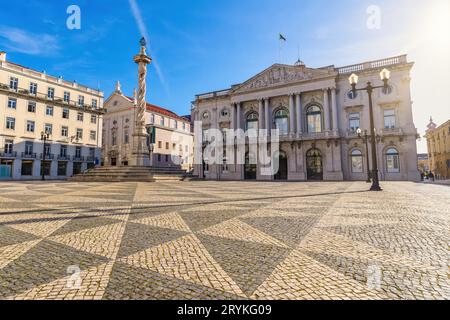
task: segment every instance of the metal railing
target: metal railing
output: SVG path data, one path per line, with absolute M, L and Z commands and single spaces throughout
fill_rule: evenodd
M 16 158 L 17 156 L 17 152 L 0 152 L 0 158 Z
M 37 154 L 35 153 L 22 152 L 21 157 L 24 159 L 35 159 L 37 158 Z
M 53 160 L 55 159 L 55 155 L 53 154 L 45 154 L 45 159 L 44 158 L 44 154 L 41 153 L 40 158 L 41 160 Z

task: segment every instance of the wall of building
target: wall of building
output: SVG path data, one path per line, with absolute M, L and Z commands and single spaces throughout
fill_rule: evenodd
M 49 149 L 46 153 L 50 168 L 46 179 L 64 179 L 73 175 L 73 169 L 84 170 L 99 163 L 101 155 L 101 132 L 103 112 L 103 93 L 92 89 L 19 66 L 6 61 L 0 61 L 0 165 L 12 166 L 11 175 L 0 178 L 25 179 L 29 180 L 41 178 L 41 166 L 44 150 L 41 134 L 47 128 L 51 128 L 50 136 L 48 141 Z M 7 128 L 7 118 L 14 119 L 15 125 L 14 129 Z M 30 155 L 26 154 L 26 143 L 33 143 L 33 149 Z M 54 98 L 48 98 L 48 88 L 54 88 Z M 37 84 L 36 93 L 30 91 L 30 83 Z M 78 105 L 78 96 L 84 96 L 84 105 Z M 10 88 L 11 77 L 17 80 L 17 89 L 14 84 Z M 32 170 L 25 175 L 26 168 L 31 161 Z M 80 157 L 75 157 L 77 147 L 82 149 Z M 61 146 L 68 148 L 64 157 L 61 153 Z M 12 153 L 7 150 L 10 142 L 14 143 Z M 63 118 L 63 110 L 68 111 L 68 119 Z M 70 95 L 69 101 L 64 101 L 65 92 Z M 15 102 L 15 108 L 10 108 L 10 100 Z M 77 137 L 77 130 L 81 130 L 82 136 Z M 35 130 L 30 130 L 32 122 Z M 63 129 L 68 133 L 63 135 Z M 63 166 L 66 170 L 63 175 Z M 96 101 L 93 106 L 91 101 Z

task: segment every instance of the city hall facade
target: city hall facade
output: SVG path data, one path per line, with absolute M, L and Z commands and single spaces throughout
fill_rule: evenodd
M 373 85 L 381 85 L 380 72 L 387 67 L 391 73 L 389 88 L 373 91 L 374 118 L 376 130 L 376 144 L 380 179 L 391 181 L 418 181 L 417 146 L 418 132 L 413 122 L 412 105 L 410 90 L 410 72 L 414 64 L 407 61 L 407 56 L 400 56 L 343 67 L 330 66 L 319 68 L 309 68 L 301 60 L 293 65 L 275 64 L 243 83 L 224 90 L 197 95 L 192 108 L 192 122 L 203 128 L 194 131 L 207 133 L 209 129 L 243 129 L 278 129 L 280 136 L 279 150 L 277 154 L 280 169 L 272 175 L 262 174 L 262 166 L 250 160 L 258 157 L 248 145 L 244 146 L 246 160 L 241 164 L 236 158 L 236 152 L 229 152 L 224 148 L 220 164 L 204 157 L 194 165 L 194 174 L 209 180 L 263 180 L 316 181 L 368 180 L 368 164 L 372 168 L 370 143 L 372 138 L 366 131 L 370 133 L 370 122 L 368 94 L 364 91 L 352 92 L 348 78 L 353 72 L 359 76 L 361 86 L 371 81 Z M 206 148 L 200 141 L 196 148 Z M 242 146 L 234 145 L 235 150 Z

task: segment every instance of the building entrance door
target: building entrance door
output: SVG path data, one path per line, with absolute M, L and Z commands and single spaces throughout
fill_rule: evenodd
M 111 166 L 117 166 L 117 158 L 113 158 L 112 156 L 111 161 Z
M 278 171 L 274 177 L 275 180 L 280 181 L 284 181 L 288 180 L 288 160 L 286 155 L 284 152 L 280 152 L 278 157 L 279 163 L 279 169 Z
M 307 178 L 308 180 L 317 181 L 323 180 L 323 165 L 322 156 L 320 151 L 316 149 L 312 149 L 307 152 Z
M 255 163 L 255 161 L 251 161 L 251 157 L 249 153 L 246 154 L 246 159 L 244 169 L 244 179 L 247 180 L 256 180 L 257 178 L 257 165 L 253 163 Z

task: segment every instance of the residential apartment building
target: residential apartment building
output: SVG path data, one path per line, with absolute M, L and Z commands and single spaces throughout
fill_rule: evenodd
M 75 82 L 69 82 L 60 77 L 56 77 L 7 61 L 5 52 L 0 52 L 0 179 L 29 180 L 41 179 L 43 173 L 47 179 L 64 179 L 99 164 L 101 155 L 101 142 L 103 110 L 103 95 L 101 91 L 82 86 Z M 47 133 L 49 138 L 44 147 L 42 133 Z
M 352 92 L 348 77 L 355 72 L 359 77 L 358 89 L 370 81 L 375 85 L 383 85 L 379 74 L 385 67 L 391 71 L 389 88 L 375 89 L 373 93 L 374 118 L 377 135 L 368 139 L 376 139 L 377 160 L 381 180 L 402 180 L 419 181 L 416 141 L 419 135 L 414 125 L 410 88 L 412 63 L 407 61 L 406 55 L 341 67 L 329 66 L 317 68 L 308 67 L 300 60 L 293 65 L 275 64 L 246 81 L 224 90 L 197 95 L 193 104 L 192 121 L 202 123 L 200 131 L 206 135 L 209 129 L 240 129 L 246 131 L 250 129 L 280 130 L 280 149 L 274 160 L 279 162 L 279 170 L 273 175 L 261 174 L 264 167 L 258 161 L 260 145 L 250 149 L 250 143 L 241 141 L 231 149 L 224 148 L 222 163 L 209 164 L 210 159 L 203 158 L 203 163 L 195 164 L 195 174 L 207 179 L 222 180 L 288 180 L 295 181 L 318 180 L 366 180 L 368 176 L 367 156 L 372 169 L 371 148 L 365 146 L 364 131 L 370 132 L 369 102 L 367 91 Z M 245 164 L 237 161 L 237 150 L 245 150 Z M 202 141 L 196 135 L 196 146 L 202 146 Z M 215 155 L 222 154 L 222 150 L 216 150 Z M 358 136 L 358 129 L 362 129 L 362 136 Z M 264 151 L 270 153 L 270 146 Z
M 147 103 L 147 107 L 145 119 L 148 136 L 147 144 L 150 154 L 150 166 L 164 168 L 172 167 L 181 168 L 185 170 L 190 170 L 193 165 L 193 135 L 191 128 L 190 119 L 179 116 L 170 110 Z M 102 162 L 104 166 L 128 166 L 133 150 L 133 135 L 135 124 L 135 98 L 126 96 L 122 93 L 119 82 L 115 91 L 105 102 L 105 108 L 107 111 L 104 118 L 103 138 L 103 151 Z
M 430 171 L 434 174 L 437 179 L 450 179 L 450 120 L 438 127 L 433 121 L 433 119 L 430 119 L 430 124 L 428 125 L 428 129 L 425 136 L 427 140 Z

